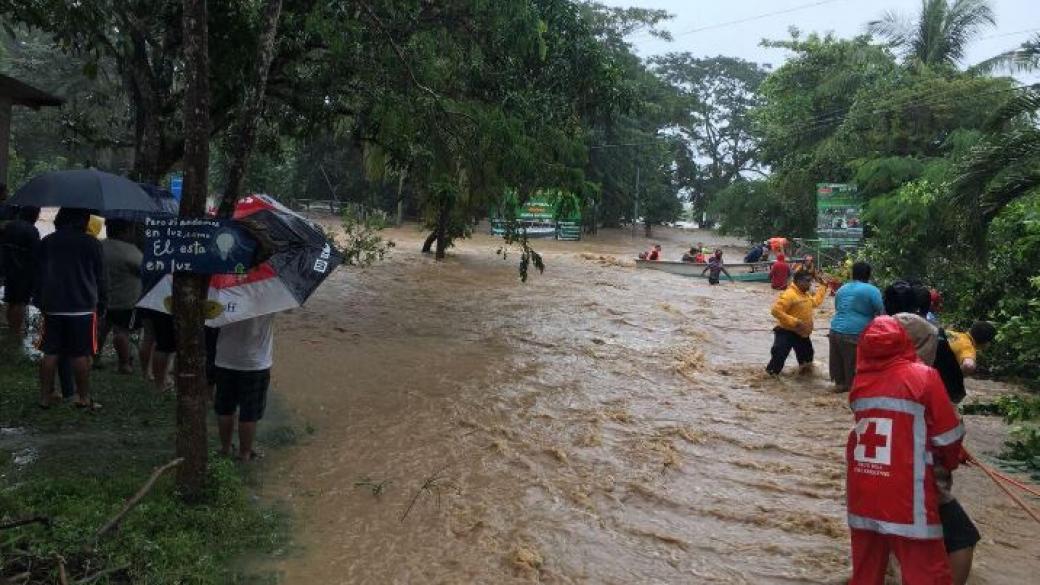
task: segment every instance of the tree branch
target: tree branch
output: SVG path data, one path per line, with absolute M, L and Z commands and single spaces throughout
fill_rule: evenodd
M 101 537 L 116 527 L 126 514 L 134 508 L 152 488 L 161 475 L 167 471 L 181 464 L 185 460 L 182 458 L 177 458 L 162 466 L 155 469 L 152 474 L 142 487 L 126 502 L 121 510 L 100 528 L 95 533 L 92 540 L 95 546 Z

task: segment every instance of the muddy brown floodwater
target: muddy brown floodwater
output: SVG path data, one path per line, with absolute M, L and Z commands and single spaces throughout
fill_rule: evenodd
M 770 380 L 762 372 L 771 341 L 769 307 L 774 295 L 765 284 L 707 285 L 706 281 L 633 268 L 629 259 L 649 242 L 618 231 L 578 243 L 541 242 L 549 269 L 521 286 L 513 254 L 505 262 L 494 253 L 499 243 L 484 235 L 459 244 L 442 263 L 417 253 L 422 235 L 411 228 L 390 231 L 398 246 L 386 261 L 368 270 L 340 269 L 304 308 L 279 318 L 273 388 L 293 419 L 313 425 L 317 432 L 305 443 L 275 452 L 265 465 L 263 496 L 289 503 L 294 517 L 295 545 L 285 557 L 263 564 L 289 584 L 484 583 L 842 583 L 849 575 L 843 497 L 843 445 L 852 420 L 844 396 L 830 395 L 825 377 L 827 310 L 816 320 L 817 375 Z M 955 489 L 983 532 L 973 584 L 1023 584 L 1040 572 L 1040 544 L 1035 526 L 976 470 L 958 471 Z M 1004 431 L 998 420 L 969 417 L 969 443 L 982 453 L 998 452 Z M 721 243 L 711 235 L 665 232 L 666 257 L 678 256 L 691 239 Z M 973 383 L 972 394 L 1001 391 L 999 384 Z

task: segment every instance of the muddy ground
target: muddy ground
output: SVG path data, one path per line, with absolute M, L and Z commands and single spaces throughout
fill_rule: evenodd
M 843 506 L 843 447 L 852 420 L 844 396 L 829 393 L 826 333 L 832 302 L 818 317 L 814 340 L 818 373 L 808 378 L 789 373 L 777 382 L 762 374 L 771 341 L 769 306 L 775 295 L 765 284 L 721 284 L 635 268 L 629 259 L 653 241 L 616 231 L 577 243 L 541 242 L 548 269 L 522 286 L 517 278 L 515 253 L 502 260 L 495 239 L 481 235 L 459 244 L 443 263 L 418 253 L 422 235 L 412 227 L 389 231 L 398 246 L 386 261 L 367 270 L 339 269 L 304 308 L 278 318 L 274 390 L 291 420 L 314 427 L 314 435 L 294 447 L 274 451 L 263 467 L 265 497 L 289 504 L 295 521 L 296 545 L 284 558 L 261 565 L 288 583 L 843 583 L 848 575 L 848 539 Z M 1036 527 L 976 470 L 958 471 L 955 490 L 983 533 L 973 584 L 1029 584 L 1040 570 L 1040 544 Z M 982 454 L 998 453 L 1006 429 L 994 418 L 968 417 L 969 445 Z M 693 242 L 737 245 L 706 233 L 657 232 L 670 260 Z M 995 383 L 971 382 L 970 393 L 977 396 L 1008 390 Z M 726 259 L 738 262 L 738 247 L 731 247 Z

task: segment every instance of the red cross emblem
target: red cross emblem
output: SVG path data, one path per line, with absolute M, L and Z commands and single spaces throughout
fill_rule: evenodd
M 856 444 L 853 455 L 857 462 L 889 465 L 891 461 L 891 455 L 893 424 L 892 418 L 863 418 L 856 424 Z

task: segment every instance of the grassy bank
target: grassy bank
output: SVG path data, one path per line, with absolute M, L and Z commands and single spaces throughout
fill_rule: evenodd
M 137 507 L 130 511 L 117 529 L 102 537 L 94 549 L 87 551 L 95 533 L 141 487 L 154 468 L 172 459 L 174 428 L 174 398 L 157 394 L 137 376 L 121 376 L 110 370 L 93 372 L 94 396 L 105 407 L 94 415 L 63 404 L 44 411 L 37 407 L 36 365 L 10 346 L 0 350 L 0 525 L 30 517 L 46 517 L 48 521 L 0 531 L 0 580 L 21 575 L 17 583 L 59 583 L 59 554 L 64 560 L 69 583 L 101 574 L 93 583 L 215 584 L 260 582 L 255 576 L 238 575 L 232 568 L 233 560 L 243 555 L 270 552 L 281 546 L 285 533 L 282 516 L 256 502 L 250 495 L 244 469 L 230 461 L 213 457 L 206 501 L 190 506 L 179 501 L 170 473 L 162 477 Z

